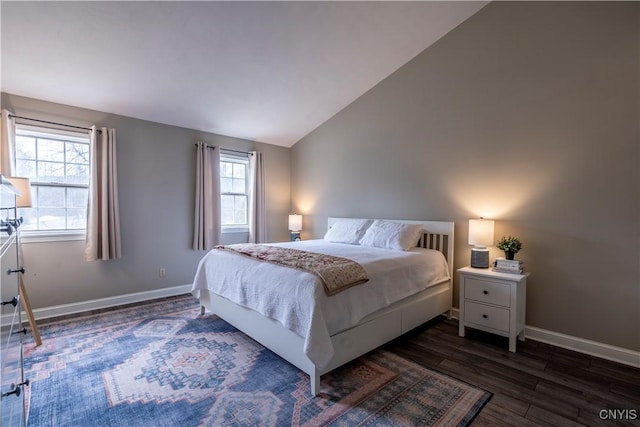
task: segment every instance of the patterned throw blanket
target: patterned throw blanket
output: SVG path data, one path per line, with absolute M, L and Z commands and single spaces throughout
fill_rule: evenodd
M 324 286 L 325 293 L 330 296 L 334 295 L 350 287 L 367 282 L 369 279 L 365 270 L 360 264 L 346 258 L 289 248 L 247 243 L 248 244 L 218 245 L 217 249 L 225 250 L 266 262 L 272 263 L 313 273 L 320 278 Z

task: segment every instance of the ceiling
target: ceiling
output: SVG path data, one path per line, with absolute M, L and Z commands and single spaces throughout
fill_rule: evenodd
M 167 124 L 289 147 L 356 99 L 484 6 L 488 2 L 240 2 L 13 2 L 1 1 L 1 83 L 3 92 Z

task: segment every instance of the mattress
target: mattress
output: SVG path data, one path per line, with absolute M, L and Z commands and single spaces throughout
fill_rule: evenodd
M 362 265 L 371 280 L 328 297 L 319 278 L 312 273 L 264 262 L 233 253 L 214 249 L 206 254 L 198 265 L 192 290 L 193 296 L 200 297 L 201 292 L 211 292 L 277 321 L 304 339 L 304 351 L 311 361 L 321 369 L 327 365 L 334 353 L 330 336 L 355 325 L 366 316 L 449 278 L 448 267 L 444 257 L 439 251 L 417 248 L 407 252 L 364 246 L 330 242 L 319 239 L 295 242 L 276 243 L 271 245 L 293 248 L 348 258 Z

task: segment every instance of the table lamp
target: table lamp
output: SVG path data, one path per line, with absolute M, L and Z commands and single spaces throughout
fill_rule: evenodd
M 494 221 L 481 218 L 479 219 L 469 219 L 469 236 L 468 241 L 469 245 L 474 245 L 471 251 L 471 267 L 480 268 L 489 268 L 489 251 L 487 247 L 493 245 L 494 231 Z
M 16 197 L 16 208 L 27 208 L 32 207 L 32 203 L 30 182 L 29 178 L 25 177 L 8 177 L 7 179 L 13 184 L 13 186 L 22 194 Z
M 301 241 L 300 235 L 300 231 L 302 228 L 302 215 L 297 214 L 289 215 L 289 229 L 291 232 L 291 241 Z

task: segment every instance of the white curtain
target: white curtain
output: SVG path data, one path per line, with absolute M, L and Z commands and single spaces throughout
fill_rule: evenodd
M 115 129 L 103 127 L 100 133 L 93 125 L 89 133 L 90 139 L 90 176 L 85 255 L 87 261 L 116 259 L 122 256 L 120 232 L 116 154 L 116 138 Z
M 250 176 L 249 209 L 249 243 L 262 243 L 267 242 L 266 221 L 265 189 L 263 156 L 261 152 L 251 151 L 249 157 Z
M 193 250 L 208 250 L 219 244 L 221 231 L 221 208 L 220 185 L 220 149 L 198 141 L 197 146 L 196 179 L 196 184 L 194 214 Z
M 0 136 L 0 174 L 6 177 L 14 176 L 14 166 L 15 164 L 14 159 L 15 141 L 14 143 L 15 135 L 15 119 L 8 116 L 11 114 L 8 110 L 3 109 L 1 113 Z

